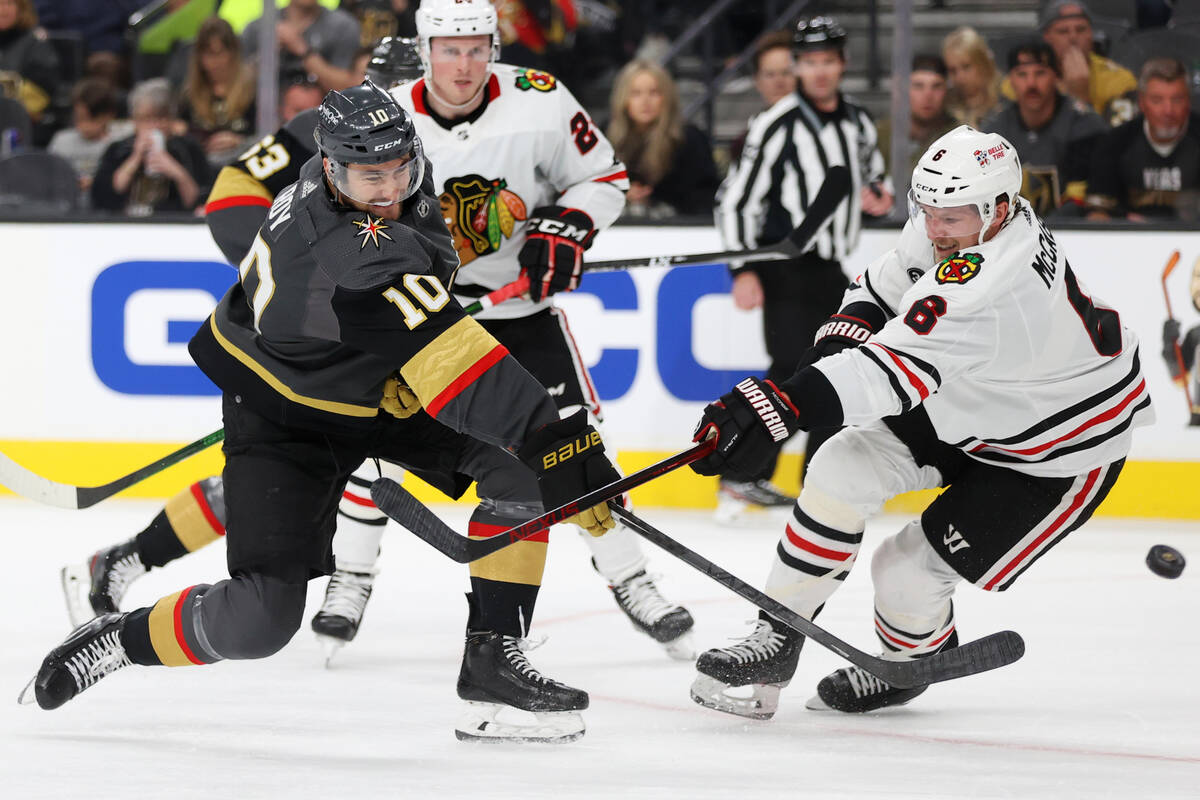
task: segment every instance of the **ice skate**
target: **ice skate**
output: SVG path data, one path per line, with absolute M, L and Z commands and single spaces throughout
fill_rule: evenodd
M 690 661 L 696 658 L 691 632 L 695 622 L 688 610 L 665 599 L 659 590 L 653 578 L 642 570 L 619 584 L 610 586 L 617 604 L 636 628 L 642 631 L 661 644 L 672 659 Z
M 817 695 L 806 701 L 806 708 L 813 710 L 830 710 L 848 713 L 862 713 L 890 706 L 903 705 L 924 692 L 929 687 L 923 686 L 906 689 L 895 688 L 868 672 L 856 666 L 838 669 L 818 682 Z
M 782 623 L 762 613 L 750 634 L 732 646 L 708 650 L 701 654 L 697 662 L 698 674 L 691 688 L 691 698 L 699 704 L 719 711 L 755 719 L 770 719 L 777 710 L 780 690 L 788 685 L 796 668 L 804 637 Z
M 325 667 L 329 667 L 334 656 L 347 643 L 354 639 L 360 626 L 364 611 L 372 591 L 374 574 L 336 570 L 329 580 L 323 604 L 311 621 L 311 626 L 325 654 Z
M 130 584 L 148 571 L 135 548 L 135 540 L 131 540 L 96 552 L 86 562 L 63 567 L 60 572 L 61 583 L 72 627 L 77 628 L 97 615 L 119 612 L 121 602 Z
M 94 618 L 72 632 L 65 641 L 47 655 L 34 679 L 30 681 L 18 698 L 18 702 L 25 704 L 37 703 L 42 709 L 49 710 L 58 708 L 109 674 L 131 664 L 120 641 L 120 636 L 125 620 L 125 614 L 106 614 Z
M 579 712 L 589 707 L 588 693 L 547 678 L 528 662 L 525 652 L 525 640 L 493 632 L 469 632 L 457 686 L 458 696 L 467 702 L 467 709 L 456 727 L 456 738 L 466 741 L 564 743 L 583 737 L 586 728 Z
M 766 479 L 742 482 L 723 479 L 719 481 L 718 502 L 715 518 L 720 524 L 730 526 L 740 526 L 749 525 L 754 522 L 751 512 L 755 510 L 790 508 L 796 499 L 781 491 Z

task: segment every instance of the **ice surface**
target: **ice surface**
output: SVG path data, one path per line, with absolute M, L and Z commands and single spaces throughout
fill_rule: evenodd
M 69 632 L 57 576 L 60 565 L 139 531 L 158 509 L 153 503 L 116 500 L 86 511 L 60 511 L 9 498 L 0 502 L 6 561 L 1 588 L 0 690 L 0 793 L 5 798 L 333 798 L 344 797 L 773 798 L 934 797 L 957 798 L 1151 798 L 1200 796 L 1200 584 L 1197 564 L 1173 582 L 1156 577 L 1143 564 L 1148 547 L 1161 542 L 1200 555 L 1200 524 L 1096 520 L 1068 538 L 1000 596 L 962 586 L 956 600 L 960 636 L 968 639 L 1007 627 L 1021 632 L 1028 645 L 1025 660 L 999 671 L 936 686 L 908 706 L 859 717 L 803 709 L 819 678 L 840 665 L 837 657 L 811 644 L 774 720 L 756 723 L 700 708 L 687 697 L 694 668 L 669 659 L 620 615 L 575 532 L 556 528 L 533 633 L 550 637 L 530 658 L 547 675 L 590 691 L 586 737 L 569 745 L 482 745 L 457 742 L 452 729 L 460 707 L 454 691 L 465 615 L 466 571 L 393 525 L 384 541 L 382 571 L 359 635 L 327 671 L 306 619 L 318 605 L 324 581 L 312 583 L 304 628 L 275 658 L 205 667 L 125 669 L 53 713 L 16 705 L 15 698 L 46 652 Z M 779 532 L 777 517 L 753 529 L 721 529 L 704 513 L 645 509 L 645 519 L 760 588 Z M 724 588 L 647 543 L 665 594 L 689 606 L 697 619 L 697 644 L 705 649 L 744 633 L 755 610 Z M 868 551 L 904 521 L 893 517 L 871 523 L 858 567 L 819 619 L 832 632 L 873 653 Z M 126 605 L 132 609 L 185 586 L 222 578 L 224 547 L 218 544 L 144 577 L 132 587 Z M 466 511 L 442 506 L 438 511 L 461 531 Z

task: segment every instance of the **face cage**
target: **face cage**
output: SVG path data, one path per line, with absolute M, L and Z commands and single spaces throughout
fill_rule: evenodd
M 976 210 L 982 223 L 976 235 L 976 245 L 983 244 L 984 237 L 995 218 L 995 202 L 985 202 L 983 203 L 965 203 L 958 206 L 950 206 L 950 208 L 960 208 L 972 207 Z M 908 194 L 908 209 L 910 219 L 915 227 L 920 226 L 925 233 L 925 214 L 921 205 L 915 194 L 914 190 L 910 188 Z M 957 238 L 961 236 L 969 236 L 975 233 L 974 231 L 964 231 L 960 233 L 946 233 L 947 238 Z M 941 207 L 928 204 L 936 209 Z
M 390 206 L 408 199 L 419 189 L 424 177 L 424 158 L 420 140 L 416 138 L 410 159 L 400 166 L 387 169 L 385 179 L 376 183 L 369 182 L 365 176 L 382 172 L 378 165 L 362 165 L 365 169 L 351 170 L 350 165 L 330 159 L 327 174 L 334 187 L 341 195 L 363 204 L 382 207 Z

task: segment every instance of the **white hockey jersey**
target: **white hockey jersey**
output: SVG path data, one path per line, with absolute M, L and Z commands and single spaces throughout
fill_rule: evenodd
M 934 264 L 933 249 L 922 229 L 908 223 L 896 248 L 869 265 L 847 292 L 843 306 L 866 300 L 883 309 L 888 321 L 866 344 L 818 361 L 816 365 L 837 391 L 847 424 L 861 423 L 900 413 L 922 402 L 940 438 L 978 460 L 1038 476 L 1069 477 L 1118 460 L 1128 455 L 1133 427 L 1153 422 L 1154 415 L 1133 332 L 1122 325 L 1118 314 L 1088 295 L 1044 222 L 1022 202 L 1013 219 L 991 240 Z
M 431 166 L 443 213 L 462 263 L 455 282 L 465 303 L 517 279 L 521 270 L 516 258 L 525 240 L 525 221 L 537 206 L 558 205 L 584 210 L 599 231 L 613 223 L 621 212 L 629 185 L 625 167 L 616 157 L 613 148 L 567 88 L 547 73 L 496 63 L 486 85 L 487 103 L 482 114 L 473 114 L 447 128 L 429 111 L 424 79 L 391 90 L 401 106 L 412 116 Z M 506 301 L 478 315 L 481 319 L 525 317 L 553 303 L 548 299 L 536 304 L 527 297 Z

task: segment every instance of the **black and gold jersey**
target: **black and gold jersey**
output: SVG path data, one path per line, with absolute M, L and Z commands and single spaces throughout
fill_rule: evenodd
M 400 220 L 386 220 L 336 203 L 323 178 L 319 156 L 302 166 L 297 181 L 279 192 L 239 268 L 239 278 L 191 342 L 189 349 L 198 366 L 227 394 L 239 396 L 255 412 L 288 425 L 332 432 L 365 432 L 377 415 L 385 378 L 398 370 L 429 414 L 447 426 L 511 450 L 523 441 L 527 432 L 558 418 L 553 403 L 540 385 L 448 293 L 458 261 L 430 179 L 405 204 Z
M 1193 114 L 1181 139 L 1170 147 L 1156 146 L 1149 141 L 1145 129 L 1145 116 L 1139 115 L 1133 119 L 1109 132 L 1097 144 L 1088 183 L 1088 206 L 1113 214 L 1126 214 L 1133 212 L 1146 216 L 1195 220 L 1200 214 L 1200 116 Z

